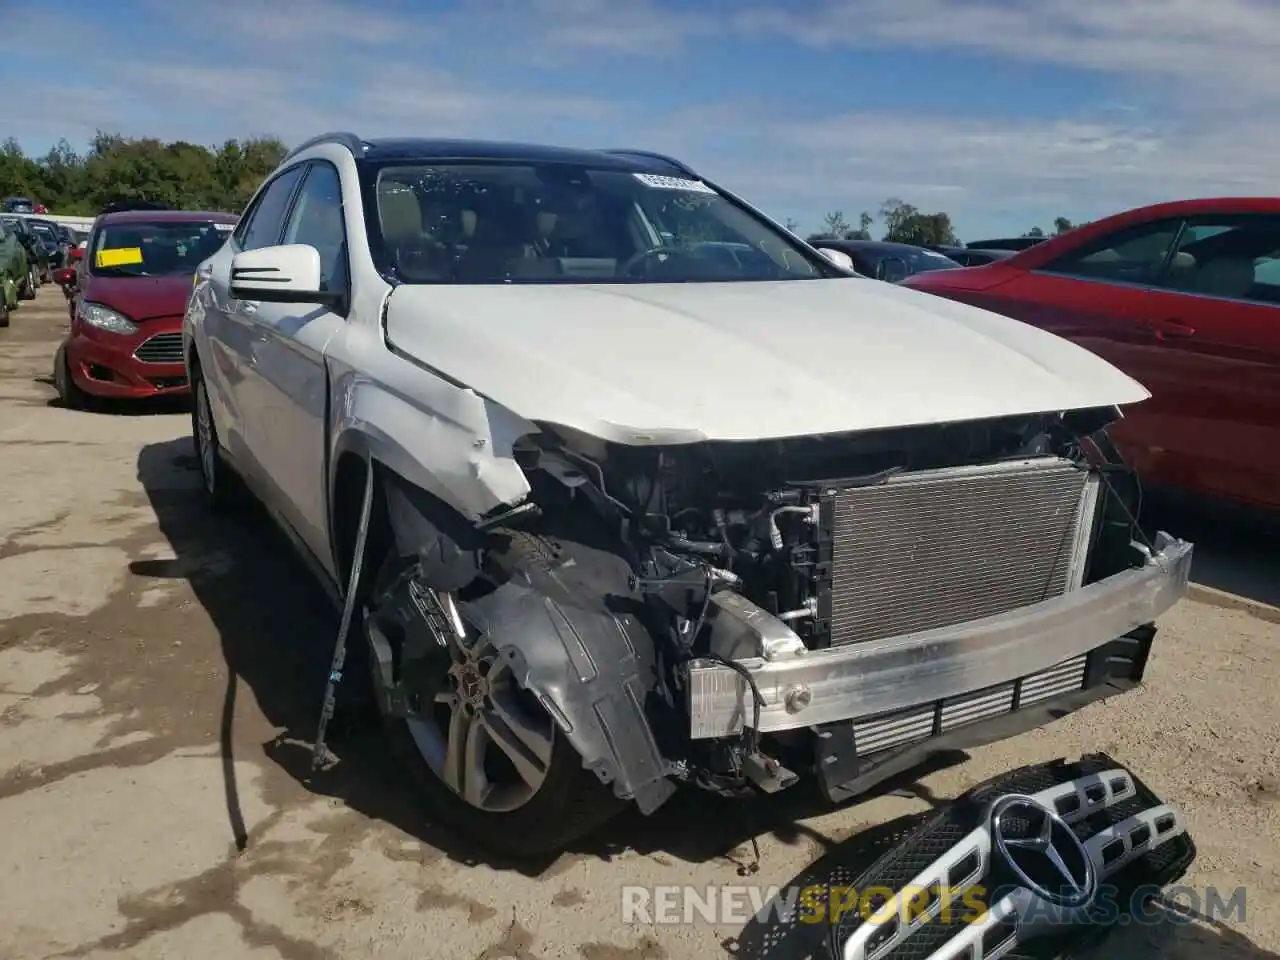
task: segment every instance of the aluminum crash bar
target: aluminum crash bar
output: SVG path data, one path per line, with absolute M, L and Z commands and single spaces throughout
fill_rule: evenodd
M 819 650 L 796 650 L 774 659 L 746 658 L 736 661 L 750 672 L 762 697 L 759 732 L 773 732 L 887 713 L 976 691 L 1049 668 L 1067 659 L 1084 654 L 1150 622 L 1173 606 L 1187 592 L 1193 545 L 1160 532 L 1151 548 L 1134 544 L 1146 557 L 1142 565 L 1053 598 L 1006 613 L 950 627 Z M 753 718 L 752 694 L 740 674 L 716 661 L 699 659 L 691 663 L 688 704 L 693 739 L 732 736 Z

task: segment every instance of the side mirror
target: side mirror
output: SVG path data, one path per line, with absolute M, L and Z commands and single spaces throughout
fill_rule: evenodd
M 77 279 L 77 272 L 75 268 L 71 267 L 63 267 L 53 271 L 53 276 L 56 283 L 60 286 L 66 287 L 74 285 Z
M 830 261 L 837 266 L 848 271 L 854 271 L 855 267 L 854 262 L 850 256 L 842 251 L 831 248 L 823 247 L 817 247 L 818 251 Z
M 230 284 L 230 297 L 237 300 L 283 303 L 313 303 L 331 305 L 338 297 L 321 289 L 320 257 L 317 249 L 304 243 L 265 247 L 236 254 L 232 262 Z
M 909 273 L 905 261 L 896 257 L 888 257 L 878 262 L 875 271 L 876 279 L 890 283 L 898 283 L 905 279 Z

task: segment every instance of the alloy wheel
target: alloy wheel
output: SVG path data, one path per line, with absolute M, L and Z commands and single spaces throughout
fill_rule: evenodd
M 462 620 L 450 594 L 439 597 L 464 636 L 454 636 L 450 649 L 451 660 L 446 686 L 429 708 L 419 708 L 419 716 L 406 722 L 417 749 L 435 776 L 472 807 L 491 813 L 510 812 L 526 805 L 540 791 L 550 769 L 555 734 L 553 721 L 532 696 L 520 688 L 510 663 L 489 638 L 480 634 Z
M 211 412 L 209 405 L 205 384 L 202 378 L 196 381 L 196 439 L 203 483 L 208 494 L 215 495 L 217 486 L 216 455 Z

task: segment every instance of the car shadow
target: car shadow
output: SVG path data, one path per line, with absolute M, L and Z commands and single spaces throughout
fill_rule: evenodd
M 201 500 L 198 466 L 188 437 L 144 446 L 137 461 L 137 474 L 173 552 L 174 560 L 135 560 L 128 565 L 135 576 L 186 580 L 215 626 L 228 670 L 220 734 L 230 830 L 239 849 L 248 844 L 234 773 L 233 717 L 246 687 L 272 727 L 284 732 L 259 745 L 263 756 L 315 794 L 338 799 L 367 816 L 393 824 L 456 860 L 539 876 L 559 859 L 507 861 L 475 848 L 428 820 L 388 749 L 364 682 L 344 690 L 343 707 L 330 729 L 329 746 L 337 762 L 312 772 L 312 747 L 338 623 L 337 611 L 284 537 L 256 505 L 229 516 L 210 515 Z M 567 851 L 567 857 L 609 859 L 626 850 L 696 862 L 722 860 L 728 869 L 744 876 L 754 873 L 751 839 L 769 834 L 784 844 L 828 849 L 841 842 L 800 821 L 832 809 L 815 789 L 802 784 L 779 795 L 730 800 L 696 790 L 680 791 L 651 817 L 629 810 Z M 908 775 L 885 782 L 873 795 L 900 794 L 934 805 L 937 801 L 917 778 L 969 759 L 963 751 L 947 751 Z M 229 557 L 214 576 L 197 573 L 212 554 Z
M 130 400 L 93 398 L 92 405 L 78 412 L 93 414 L 116 416 L 143 417 L 180 413 L 189 413 L 192 408 L 191 396 L 186 394 Z M 37 376 L 32 381 L 51 387 L 57 386 L 51 376 Z M 46 406 L 56 408 L 67 407 L 57 395 L 45 401 Z
M 1143 507 L 1142 526 L 1150 532 L 1161 529 L 1194 543 L 1195 547 L 1191 576 L 1192 582 L 1259 603 L 1280 608 L 1280 554 L 1274 546 L 1280 536 L 1280 514 L 1269 513 L 1165 490 L 1148 492 Z

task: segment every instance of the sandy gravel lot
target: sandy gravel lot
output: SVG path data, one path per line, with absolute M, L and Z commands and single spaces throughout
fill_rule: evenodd
M 726 956 L 740 930 L 731 926 L 629 927 L 620 920 L 622 883 L 736 884 L 750 833 L 760 831 L 762 884 L 784 884 L 841 839 L 874 824 L 915 812 L 1011 765 L 1102 748 L 1112 752 L 1185 810 L 1201 852 L 1188 883 L 1248 889 L 1245 922 L 1134 929 L 1106 952 L 1131 958 L 1280 958 L 1280 609 L 1202 589 L 1166 617 L 1144 690 L 971 755 L 902 789 L 829 813 L 798 790 L 780 802 L 729 807 L 700 796 L 674 802 L 653 819 L 628 817 L 555 863 L 518 867 L 484 861 L 423 820 L 374 736 L 357 731 L 336 744 L 341 760 L 333 771 L 310 781 L 306 753 L 333 624 L 316 589 L 277 538 L 253 518 L 214 525 L 199 510 L 185 411 L 86 413 L 58 409 L 46 379 L 67 314 L 59 291 L 47 287 L 0 332 L 0 958 L 209 958 L 254 960 L 367 957 L 437 960 L 680 960 Z M 1280 563 L 1267 539 L 1197 517 L 1174 518 L 1200 541 L 1197 580 L 1280 603 Z

